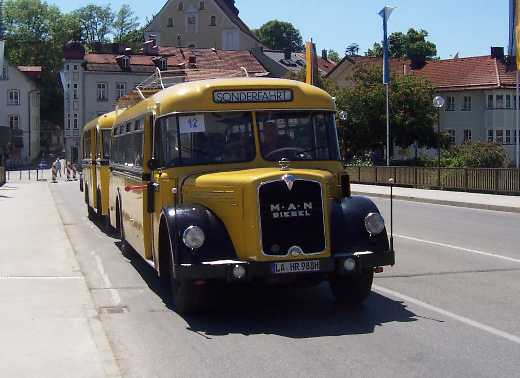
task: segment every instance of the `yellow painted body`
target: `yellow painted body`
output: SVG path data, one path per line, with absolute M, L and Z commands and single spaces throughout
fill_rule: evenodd
M 161 210 L 182 203 L 196 203 L 211 209 L 224 223 L 230 235 L 238 257 L 248 261 L 270 261 L 308 258 L 308 256 L 287 257 L 267 256 L 262 253 L 257 190 L 261 183 L 279 179 L 287 172 L 281 171 L 278 163 L 264 160 L 261 155 L 256 115 L 256 110 L 317 110 L 331 112 L 336 111 L 334 102 L 330 95 L 318 88 L 300 82 L 278 79 L 246 79 L 219 79 L 179 84 L 159 92 L 118 115 L 114 128 L 139 119 L 144 119 L 144 163 L 139 177 L 114 170 L 111 174 L 109 203 L 111 224 L 116 227 L 116 208 L 121 205 L 122 221 L 126 240 L 145 258 L 158 264 L 158 236 Z M 153 121 L 164 116 L 177 113 L 222 112 L 228 111 L 248 111 L 252 113 L 255 148 L 255 159 L 245 163 L 178 167 L 152 171 L 145 164 L 152 156 L 152 133 Z M 291 163 L 290 173 L 299 177 L 321 182 L 327 246 L 317 257 L 329 257 L 330 251 L 329 200 L 340 196 L 338 173 L 344 172 L 341 161 L 301 161 Z M 262 103 L 218 104 L 213 101 L 213 93 L 217 90 L 276 89 L 292 89 L 294 99 L 290 102 Z M 125 191 L 127 185 L 141 185 L 150 182 L 142 178 L 149 178 L 160 185 L 155 195 L 155 208 L 153 213 L 147 213 L 147 190 Z
M 96 210 L 99 215 L 107 216 L 109 208 L 109 188 L 110 172 L 108 164 L 103 164 L 102 132 L 105 130 L 111 130 L 116 118 L 116 112 L 112 112 L 103 115 L 92 120 L 84 126 L 83 131 L 82 145 L 84 149 L 83 160 L 83 179 L 86 190 L 88 194 L 88 206 Z M 90 139 L 90 143 L 85 143 L 86 139 Z

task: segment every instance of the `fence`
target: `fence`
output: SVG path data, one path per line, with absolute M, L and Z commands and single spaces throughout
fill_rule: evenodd
M 417 167 L 346 167 L 352 183 L 367 184 L 379 184 L 383 185 L 388 184 L 390 177 L 394 179 L 395 185 L 419 188 L 425 188 L 474 192 L 479 192 L 516 195 L 520 195 L 520 169 L 488 169 L 466 168 L 439 168 Z
M 29 169 L 25 170 L 6 170 L 4 174 L 5 182 L 22 181 L 38 181 L 50 179 L 51 175 L 50 170 L 46 169 L 47 170 L 35 169 Z M 0 169 L 0 184 L 1 182 L 1 168 Z

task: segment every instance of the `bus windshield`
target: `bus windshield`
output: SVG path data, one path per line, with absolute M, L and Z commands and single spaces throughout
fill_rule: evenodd
M 338 141 L 335 125 L 334 114 L 330 112 L 302 111 L 293 112 L 289 111 L 257 112 L 257 120 L 260 137 L 262 155 L 268 161 L 279 161 L 284 158 L 292 161 L 305 160 L 340 160 Z
M 176 166 L 216 164 L 244 162 L 253 160 L 255 155 L 254 140 L 252 129 L 252 116 L 250 112 L 226 112 L 224 113 L 201 113 L 185 115 L 175 115 L 159 119 L 156 129 L 156 158 L 165 166 Z

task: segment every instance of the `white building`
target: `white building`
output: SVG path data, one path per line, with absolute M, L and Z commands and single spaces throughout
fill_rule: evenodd
M 147 40 L 154 39 L 158 45 L 169 47 L 181 47 L 214 48 L 222 50 L 249 50 L 263 45 L 256 36 L 241 19 L 234 0 L 168 0 L 158 13 L 145 28 L 145 36 Z
M 30 163 L 40 157 L 40 96 L 39 81 L 41 73 L 41 67 L 13 66 L 5 59 L 2 67 L 0 67 L 0 127 L 8 127 L 11 131 L 11 142 L 8 148 L 9 159 L 11 163 L 17 165 Z
M 82 126 L 95 117 L 114 110 L 120 97 L 125 95 L 136 86 L 159 69 L 162 71 L 176 69 L 223 70 L 228 71 L 232 70 L 240 71 L 242 67 L 246 68 L 250 74 L 268 74 L 264 68 L 249 51 L 223 51 L 214 49 L 176 48 L 152 47 L 148 42 L 143 53 L 133 54 L 127 49 L 121 49 L 117 44 L 101 47 L 100 51 L 86 54 L 82 45 L 77 42 L 69 42 L 64 49 L 64 63 L 60 74 L 64 91 L 64 115 L 65 159 L 72 161 L 77 161 L 79 157 L 80 138 Z
M 409 60 L 399 59 L 391 59 L 392 75 L 415 75 L 427 78 L 434 86 L 438 94 L 445 98 L 445 105 L 440 114 L 441 130 L 450 134 L 453 144 L 461 144 L 468 141 L 493 142 L 501 145 L 514 162 L 516 145 L 515 110 L 520 103 L 516 96 L 516 74 L 514 64 L 515 58 L 505 57 L 503 48 L 493 47 L 490 55 L 473 57 L 429 61 L 418 68 L 412 68 Z M 342 88 L 352 84 L 352 77 L 355 67 L 370 64 L 381 64 L 381 58 L 361 57 L 354 56 L 344 58 L 326 77 Z M 401 157 L 413 158 L 413 148 L 400 152 Z

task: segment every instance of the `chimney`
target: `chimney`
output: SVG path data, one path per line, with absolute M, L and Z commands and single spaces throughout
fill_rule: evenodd
M 291 50 L 290 49 L 286 49 L 285 51 L 284 49 L 284 59 L 289 60 L 291 60 L 292 54 Z
M 154 42 L 153 40 L 149 40 L 145 42 L 144 41 L 143 47 L 144 45 L 144 50 L 143 50 L 145 55 L 151 55 L 153 51 Z
M 132 48 L 127 47 L 127 48 L 124 49 L 124 54 L 127 55 L 132 55 Z
M 504 58 L 504 47 L 491 47 L 491 57 L 500 60 Z
M 328 60 L 328 53 L 326 49 L 323 49 L 322 52 L 322 59 L 326 60 L 327 62 Z

